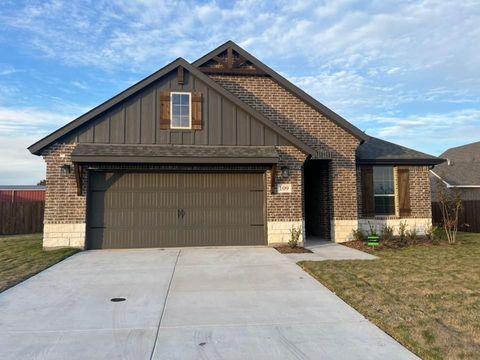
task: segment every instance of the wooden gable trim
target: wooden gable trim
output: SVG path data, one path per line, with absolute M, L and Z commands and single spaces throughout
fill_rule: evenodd
M 264 76 L 270 76 L 278 83 L 293 94 L 318 111 L 342 128 L 363 142 L 368 140 L 368 136 L 362 131 L 342 117 L 321 103 L 289 81 L 232 41 L 229 41 L 192 63 L 193 66 L 200 68 L 208 61 L 222 53 L 229 48 L 231 48 L 241 56 L 242 56 L 253 64 L 258 71 L 263 73 Z M 242 73 L 245 75 L 248 73 Z

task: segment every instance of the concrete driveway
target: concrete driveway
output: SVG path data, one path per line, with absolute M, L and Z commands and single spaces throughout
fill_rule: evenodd
M 284 256 L 272 248 L 252 247 L 248 248 L 208 248 L 88 251 L 77 254 L 30 279 L 0 294 L 0 359 L 261 359 L 410 359 L 416 357 L 376 327 Z M 124 302 L 110 302 L 113 297 L 124 297 Z

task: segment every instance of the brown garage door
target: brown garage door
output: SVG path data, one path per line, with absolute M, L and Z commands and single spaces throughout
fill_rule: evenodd
M 111 248 L 137 248 L 183 246 L 256 245 L 265 245 L 265 219 L 264 183 L 263 174 L 253 173 L 119 173 L 93 172 L 90 176 L 88 204 L 87 233 L 88 249 Z

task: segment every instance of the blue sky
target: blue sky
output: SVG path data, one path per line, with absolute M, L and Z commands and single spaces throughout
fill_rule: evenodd
M 228 40 L 234 41 L 367 133 L 436 155 L 450 147 L 480 140 L 480 1 L 348 1 L 272 1 L 254 0 L 232 1 L 155 1 L 151 0 L 89 1 L 3 1 L 0 5 L 0 184 L 32 184 L 46 177 L 43 160 L 25 150 L 29 145 L 178 57 L 192 61 Z

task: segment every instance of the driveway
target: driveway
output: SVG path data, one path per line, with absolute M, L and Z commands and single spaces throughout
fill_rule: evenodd
M 262 247 L 244 248 L 206 248 L 88 251 L 77 254 L 18 285 L 0 294 L 0 359 L 224 359 L 412 359 L 413 355 L 308 275 L 290 260 L 273 249 Z M 126 298 L 124 302 L 110 302 L 115 297 Z

